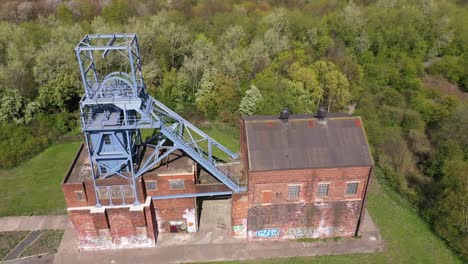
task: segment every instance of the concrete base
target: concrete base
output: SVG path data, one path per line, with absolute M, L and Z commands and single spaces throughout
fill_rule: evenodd
M 90 251 L 80 252 L 77 247 L 77 243 L 72 230 L 67 229 L 53 263 L 147 263 L 156 261 L 160 263 L 175 263 L 241 260 L 275 258 L 283 258 L 299 256 L 309 256 L 360 253 L 371 253 L 384 251 L 384 242 L 372 220 L 366 211 L 366 217 L 361 230 L 361 238 L 343 238 L 336 241 L 299 242 L 295 241 L 274 241 L 250 242 L 240 239 L 234 239 L 228 235 L 222 236 L 220 230 L 204 230 L 191 234 L 171 234 L 159 235 L 157 247 L 149 249 L 135 249 Z

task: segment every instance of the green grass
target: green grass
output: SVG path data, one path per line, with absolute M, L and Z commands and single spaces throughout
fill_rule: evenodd
M 53 145 L 35 157 L 21 164 L 15 168 L 7 170 L 0 170 L 0 177 L 1 181 L 0 188 L 0 216 L 21 215 L 56 214 L 64 213 L 65 204 L 60 185 L 72 161 L 80 143 L 78 142 L 72 142 Z
M 30 232 L 28 231 L 13 231 L 9 232 L 0 232 L 0 260 L 4 258 L 13 248 L 27 236 Z
M 64 231 L 60 230 L 46 230 L 41 232 L 40 236 L 22 253 L 20 257 L 32 256 L 41 254 L 50 253 L 56 253 L 63 235 Z

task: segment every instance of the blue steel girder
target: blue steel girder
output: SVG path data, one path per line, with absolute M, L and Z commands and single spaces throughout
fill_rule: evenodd
M 143 80 L 140 53 L 136 34 L 95 34 L 85 36 L 75 48 L 75 53 L 78 60 L 81 78 L 85 92 L 80 102 L 80 108 L 82 127 L 88 148 L 88 152 L 92 168 L 91 173 L 96 192 L 97 206 L 100 206 L 98 191 L 96 180 L 114 175 L 131 178 L 133 191 L 136 198 L 135 204 L 139 203 L 136 193 L 136 179 L 156 166 L 168 155 L 176 149 L 182 150 L 203 167 L 235 192 L 245 191 L 245 187 L 241 187 L 237 178 L 231 176 L 228 171 L 219 166 L 219 160 L 213 154 L 215 149 L 231 158 L 237 158 L 237 154 L 231 151 L 163 104 L 150 96 L 146 91 L 146 87 Z M 143 143 L 139 129 L 156 129 L 159 133 Z M 109 146 L 103 147 L 103 134 L 109 134 L 112 139 L 113 150 L 109 151 Z M 101 166 L 107 169 L 105 174 L 95 170 Z M 128 164 L 125 176 L 121 171 L 124 164 Z M 148 155 L 141 155 L 144 148 L 149 151 Z

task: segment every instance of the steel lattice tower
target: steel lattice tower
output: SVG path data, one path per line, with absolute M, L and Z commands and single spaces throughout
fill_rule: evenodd
M 240 186 L 238 178 L 232 176 L 222 167 L 218 165 L 218 160 L 213 155 L 213 149 L 217 148 L 232 158 L 237 158 L 237 154 L 232 152 L 164 105 L 150 96 L 147 92 L 142 74 L 142 64 L 136 34 L 101 34 L 97 35 L 86 35 L 75 48 L 85 93 L 80 102 L 81 121 L 91 165 L 91 175 L 96 192 L 96 206 L 100 208 L 97 180 L 114 176 L 131 179 L 132 184 L 120 186 L 122 193 L 132 191 L 135 198 L 134 205 L 139 204 L 136 188 L 136 180 L 175 150 L 179 149 L 184 152 L 234 192 L 244 192 L 247 188 Z M 157 133 L 145 142 L 142 141 L 140 129 L 156 129 Z M 141 155 L 145 150 L 149 155 Z M 124 205 L 126 200 L 122 197 Z

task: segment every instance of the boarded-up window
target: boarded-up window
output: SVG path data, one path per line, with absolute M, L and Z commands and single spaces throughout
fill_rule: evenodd
M 358 183 L 354 182 L 355 183 L 347 183 L 346 194 L 347 195 L 356 195 L 358 187 Z
M 106 187 L 98 187 L 98 195 L 99 199 L 108 199 L 109 197 L 108 191 Z
M 321 197 L 325 197 L 328 196 L 329 190 L 329 184 L 327 183 L 321 183 L 323 184 L 318 184 L 317 187 L 317 196 Z
M 83 191 L 78 191 L 74 192 L 76 193 L 76 199 L 79 201 L 83 201 L 84 199 L 84 195 Z
M 266 204 L 267 203 L 271 203 L 272 201 L 272 191 L 270 190 L 266 191 L 262 191 L 262 203 Z
M 288 185 L 288 199 L 292 200 L 299 199 L 300 189 L 301 186 L 299 185 Z
M 112 199 L 121 199 L 122 197 L 122 192 L 120 186 L 114 186 L 110 187 L 110 190 Z
M 150 190 L 156 190 L 157 188 L 157 181 L 147 181 L 146 184 L 147 189 Z
M 126 185 L 127 186 L 123 186 L 123 192 L 125 197 L 129 197 L 130 198 L 134 197 L 134 192 L 132 186 Z
M 185 189 L 185 181 L 181 179 L 176 179 L 178 180 L 169 180 L 169 184 L 170 190 L 181 190 Z

